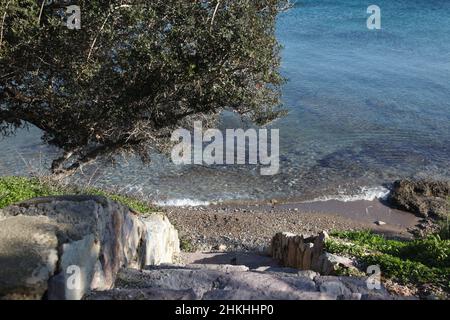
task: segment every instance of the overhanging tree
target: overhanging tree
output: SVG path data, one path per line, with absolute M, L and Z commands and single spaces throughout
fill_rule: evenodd
M 70 173 L 98 157 L 123 152 L 135 153 L 147 161 L 150 147 L 164 151 L 169 144 L 171 131 L 181 126 L 188 126 L 195 119 L 201 119 L 210 124 L 223 109 L 230 109 L 263 125 L 279 116 L 281 111 L 280 90 L 283 80 L 279 73 L 280 47 L 275 37 L 275 25 L 277 14 L 286 4 L 287 0 L 158 0 L 144 1 L 82 0 L 74 2 L 81 8 L 81 30 L 71 30 L 61 25 L 61 10 L 56 10 L 57 4 L 47 5 L 41 0 L 0 0 L 0 135 L 9 135 L 19 128 L 31 124 L 43 130 L 44 141 L 63 150 L 62 155 L 52 162 L 53 173 Z

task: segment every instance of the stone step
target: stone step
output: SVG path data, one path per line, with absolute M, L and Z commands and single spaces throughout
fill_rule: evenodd
M 181 261 L 185 264 L 214 264 L 237 265 L 242 265 L 246 266 L 250 269 L 255 269 L 262 266 L 278 267 L 279 263 L 271 257 L 251 252 L 201 252 L 187 253 L 183 252 L 181 255 Z
M 392 299 L 385 289 L 377 290 L 368 290 L 364 277 L 360 278 L 321 276 L 311 272 L 301 271 L 293 274 L 291 269 L 269 267 L 252 270 L 245 266 L 240 266 L 220 264 L 190 264 L 186 265 L 168 265 L 149 268 L 145 270 L 125 269 L 120 272 L 117 279 L 115 289 L 91 293 L 86 299 L 92 300 L 111 299 L 140 299 L 147 300 L 158 299 L 233 300 L 294 300 L 377 299 Z

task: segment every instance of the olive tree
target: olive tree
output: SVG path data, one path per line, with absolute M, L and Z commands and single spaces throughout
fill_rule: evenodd
M 287 0 L 153 0 L 149 1 L 117 0 L 50 1 L 46 0 L 0 0 L 0 135 L 10 135 L 23 126 L 33 125 L 41 129 L 44 141 L 61 149 L 61 156 L 53 161 L 51 170 L 55 173 L 72 172 L 101 156 L 110 156 L 120 152 L 136 154 L 146 161 L 151 147 L 163 151 L 170 144 L 170 133 L 177 127 L 190 125 L 194 119 L 201 119 L 211 125 L 223 109 L 231 110 L 260 124 L 264 124 L 278 117 L 283 110 L 280 100 L 280 88 L 284 80 L 280 75 L 280 47 L 275 36 L 276 15 L 286 6 Z M 64 27 L 64 6 L 75 3 L 81 10 L 81 30 Z

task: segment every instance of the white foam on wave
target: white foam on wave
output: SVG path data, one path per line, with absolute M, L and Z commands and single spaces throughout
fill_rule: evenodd
M 389 195 L 390 191 L 388 188 L 381 186 L 375 187 L 362 187 L 357 191 L 350 194 L 347 190 L 341 190 L 335 195 L 331 195 L 323 196 L 313 199 L 314 200 L 303 201 L 303 203 L 320 202 L 335 200 L 343 202 L 347 202 L 360 201 L 364 200 L 367 201 L 372 201 L 378 199 L 385 199 Z M 189 199 L 187 198 L 183 198 L 181 199 L 176 199 L 162 200 L 154 202 L 155 205 L 162 207 L 190 207 L 207 206 L 217 204 L 223 201 L 213 202 Z
M 375 187 L 361 187 L 360 190 L 355 193 L 351 194 L 346 193 L 346 191 L 339 191 L 337 195 L 322 196 L 309 201 L 304 202 L 314 202 L 336 200 L 344 202 L 349 202 L 365 200 L 366 201 L 372 201 L 378 199 L 384 199 L 390 194 L 390 190 L 385 187 L 381 186 Z
M 161 207 L 168 207 L 166 206 L 177 207 L 188 207 L 205 206 L 209 206 L 212 202 L 195 200 L 185 198 L 183 199 L 171 199 L 162 201 L 158 201 L 154 204 Z

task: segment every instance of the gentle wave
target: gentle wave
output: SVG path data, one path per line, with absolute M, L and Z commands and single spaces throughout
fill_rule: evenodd
M 173 199 L 155 202 L 155 205 L 162 207 L 189 207 L 204 206 L 208 206 L 213 203 L 207 201 L 203 201 L 188 199 L 184 198 L 186 199 Z
M 361 201 L 362 200 L 369 201 L 373 201 L 377 199 L 386 199 L 390 192 L 388 188 L 381 186 L 375 187 L 361 187 L 360 190 L 355 193 L 351 194 L 347 194 L 346 191 L 341 191 L 336 195 L 332 195 L 322 196 L 308 201 L 304 201 L 304 203 L 319 202 L 334 200 L 345 202 Z
M 309 200 L 300 202 L 303 203 L 324 202 L 326 201 L 335 200 L 343 202 L 347 202 L 360 201 L 364 200 L 367 201 L 373 201 L 377 199 L 386 199 L 390 192 L 388 188 L 381 186 L 375 187 L 362 187 L 356 192 L 350 194 L 345 190 L 340 191 L 335 195 L 329 195 L 323 196 Z M 217 204 L 224 201 L 213 202 L 203 201 L 184 198 L 185 199 L 172 199 L 161 201 L 156 201 L 154 204 L 161 207 L 190 207 L 207 206 Z

